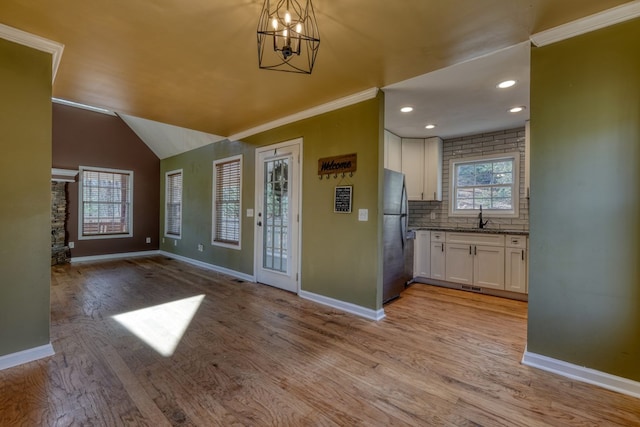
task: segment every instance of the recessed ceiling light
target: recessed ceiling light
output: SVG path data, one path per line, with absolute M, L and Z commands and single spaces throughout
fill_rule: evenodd
M 526 107 L 522 106 L 517 106 L 508 110 L 509 112 L 514 113 L 518 113 L 523 111 Z
M 505 80 L 507 81 L 503 81 L 498 84 L 497 87 L 502 89 L 511 87 L 515 85 L 517 81 L 513 80 Z
M 406 107 L 402 107 L 400 111 L 404 113 L 412 112 L 413 111 L 413 107 L 407 106 Z
M 437 126 L 433 124 L 429 124 L 424 127 L 427 129 L 433 129 Z

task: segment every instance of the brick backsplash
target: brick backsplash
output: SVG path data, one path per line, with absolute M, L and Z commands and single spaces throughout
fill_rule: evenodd
M 520 151 L 520 202 L 518 218 L 509 218 L 491 217 L 486 228 L 493 229 L 523 230 L 529 231 L 529 201 L 525 193 L 525 128 L 518 128 L 443 140 L 442 191 L 443 201 L 437 202 L 409 201 L 409 226 L 413 228 L 422 227 L 436 227 L 477 228 L 477 217 L 469 218 L 449 217 L 448 213 L 450 185 L 449 176 L 449 164 L 451 159 L 467 158 Z M 430 219 L 431 212 L 435 212 L 435 220 Z

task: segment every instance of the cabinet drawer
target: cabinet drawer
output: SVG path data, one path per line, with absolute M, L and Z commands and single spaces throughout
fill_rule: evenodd
M 431 234 L 431 242 L 444 242 L 445 240 L 445 232 L 437 231 L 432 231 Z
M 506 238 L 506 247 L 515 248 L 526 249 L 527 247 L 527 238 L 526 236 L 516 235 L 507 235 Z
M 472 244 L 471 245 L 477 244 L 480 245 L 501 246 L 505 246 L 505 236 L 500 234 L 478 233 L 470 233 L 448 232 L 446 235 L 446 243 Z

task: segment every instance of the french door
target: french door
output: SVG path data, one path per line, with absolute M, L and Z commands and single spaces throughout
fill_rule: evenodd
M 296 293 L 299 289 L 299 251 L 300 223 L 299 219 L 300 203 L 300 155 L 302 139 L 292 141 L 256 149 L 256 190 L 255 237 L 256 281 Z

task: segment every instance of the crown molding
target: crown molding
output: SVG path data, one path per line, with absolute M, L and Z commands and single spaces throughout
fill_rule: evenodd
M 541 47 L 606 27 L 629 20 L 633 19 L 640 16 L 640 0 L 630 2 L 559 26 L 543 31 L 539 32 L 530 36 L 531 42 L 537 47 Z
M 75 178 L 79 172 L 78 170 L 73 170 L 56 168 L 52 168 L 51 171 L 52 176 L 51 181 L 56 182 L 75 182 Z
M 45 52 L 52 54 L 52 83 L 54 82 L 61 59 L 64 48 L 63 44 L 49 40 L 39 36 L 2 24 L 0 24 L 0 38 Z
M 374 98 L 378 92 L 378 88 L 371 88 L 364 91 L 335 100 L 276 120 L 235 134 L 228 137 L 229 141 L 237 141 L 250 136 L 273 129 L 277 127 L 292 123 L 328 112 L 332 111 L 361 102 Z

